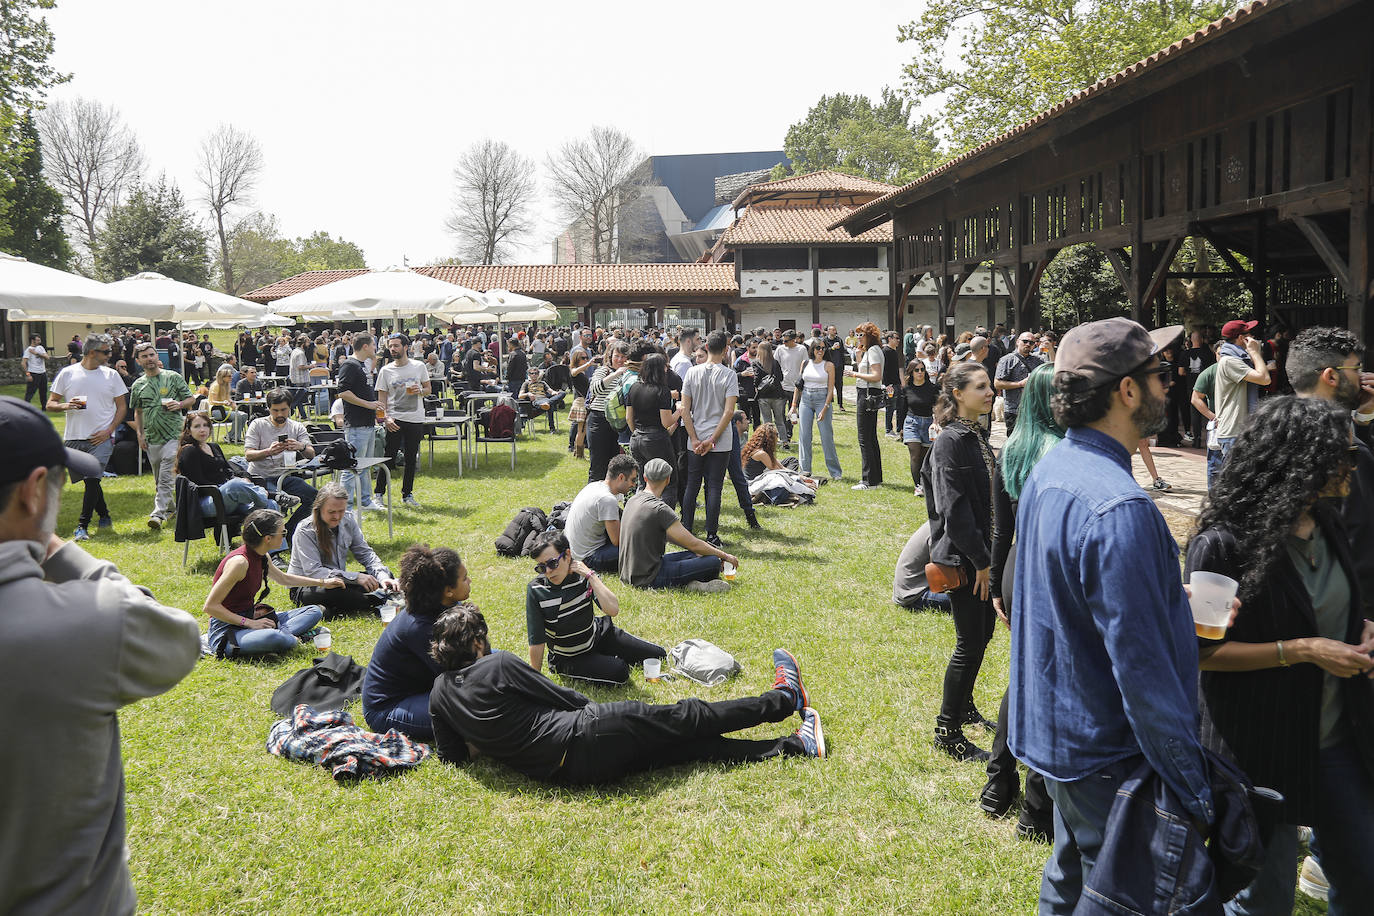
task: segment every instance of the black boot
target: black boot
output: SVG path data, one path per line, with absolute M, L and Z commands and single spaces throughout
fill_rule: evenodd
M 748 525 L 750 529 L 759 530 L 763 527 L 759 521 L 757 514 L 753 511 L 749 511 L 746 515 Z
M 1006 817 L 1010 812 L 1019 794 L 1019 778 L 1014 782 L 1008 783 L 1001 780 L 989 780 L 985 785 L 980 795 L 979 804 L 981 810 L 990 818 L 999 819 Z
M 952 725 L 938 716 L 933 746 L 958 761 L 972 761 L 985 762 L 990 759 L 991 754 L 971 743 L 965 736 L 960 727 Z
M 967 705 L 961 725 L 976 725 L 981 727 L 990 733 L 998 731 L 998 723 L 987 719 L 981 714 L 971 698 Z
M 1037 815 L 1030 812 L 1027 806 L 1023 804 L 1021 812 L 1016 829 L 1017 836 L 1025 840 L 1042 843 L 1053 843 L 1054 837 L 1054 825 L 1052 812 L 1047 815 Z

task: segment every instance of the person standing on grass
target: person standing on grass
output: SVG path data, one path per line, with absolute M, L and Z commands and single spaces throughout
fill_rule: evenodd
M 621 519 L 619 561 L 619 575 L 622 581 L 638 588 L 664 588 L 682 586 L 690 590 L 712 592 L 729 590 L 729 583 L 719 578 L 723 562 L 739 567 L 738 558 L 698 538 L 682 525 L 675 512 L 661 498 L 673 472 L 672 466 L 661 458 L 649 460 L 644 469 L 645 488 L 630 498 Z M 663 553 L 668 540 L 687 549 L 667 555 Z
M 856 328 L 861 354 L 856 367 L 843 369 L 843 374 L 856 378 L 856 414 L 858 437 L 862 463 L 861 481 L 850 489 L 867 490 L 881 486 L 883 480 L 880 445 L 877 432 L 877 417 L 884 404 L 884 357 L 880 342 L 880 330 L 870 321 Z M 840 379 L 836 379 L 837 399 L 840 391 Z
M 899 335 L 894 331 L 889 331 L 886 336 L 886 343 L 882 348 L 884 401 L 885 405 L 884 420 L 886 438 L 900 439 L 905 417 L 905 405 L 902 396 L 902 369 L 904 362 L 901 357 Z
M 769 341 L 761 341 L 757 346 L 757 356 L 752 365 L 755 372 L 755 383 L 757 404 L 760 424 L 772 423 L 778 431 L 780 441 L 778 446 L 786 450 L 790 447 L 791 426 L 788 417 L 788 389 L 784 388 L 783 371 L 780 363 L 774 357 L 774 345 Z
M 681 418 L 679 410 L 675 407 L 667 380 L 667 361 L 663 355 L 655 352 L 645 357 L 638 376 L 629 388 L 626 404 L 626 422 L 631 431 L 630 452 L 640 467 L 656 457 L 673 463 L 677 459 L 672 439 Z M 675 490 L 671 484 L 667 494 L 671 506 Z
M 360 460 L 374 457 L 376 453 L 376 441 L 375 430 L 378 412 L 384 408 L 372 383 L 366 364 L 375 356 L 374 338 L 369 334 L 363 333 L 354 336 L 352 354 L 341 363 L 338 379 L 339 398 L 344 402 L 345 440 L 355 448 L 355 458 Z M 381 504 L 372 500 L 366 475 L 348 469 L 343 476 L 344 489 L 352 496 L 359 510 L 385 511 Z
M 690 530 L 694 527 L 697 500 L 704 480 L 706 509 L 706 542 L 720 547 L 718 532 L 721 496 L 733 441 L 730 428 L 738 398 L 738 379 L 733 370 L 723 364 L 728 338 L 724 332 L 717 330 L 710 334 L 707 342 L 708 362 L 691 367 L 683 380 L 682 399 L 682 418 L 687 430 L 689 443 L 687 488 L 683 506 L 684 525 Z
M 48 388 L 47 361 L 50 355 L 42 345 L 40 335 L 31 335 L 29 346 L 23 351 L 26 385 L 24 400 L 29 401 L 36 392 L 38 396 L 37 404 L 41 408 L 47 402 Z
M 163 368 L 155 346 L 146 342 L 135 346 L 134 357 L 143 371 L 143 376 L 134 382 L 130 390 L 130 404 L 134 417 L 133 423 L 140 447 L 147 453 L 156 478 L 155 504 L 147 522 L 149 529 L 159 530 L 171 513 L 175 490 L 175 467 L 183 421 L 182 412 L 194 406 L 196 398 L 183 378 L 176 372 Z
M 1130 453 L 1140 439 L 1159 431 L 1164 421 L 1168 368 L 1161 368 L 1158 352 L 1182 333 L 1177 326 L 1149 332 L 1129 319 L 1116 318 L 1079 325 L 1065 334 L 1055 362 L 1053 412 L 1067 436 L 1038 462 L 1023 487 L 1017 511 L 1017 561 L 1013 595 L 1008 745 L 1013 754 L 1042 775 L 1055 806 L 1054 850 L 1043 872 L 1040 913 L 1074 913 L 1102 848 L 1107 819 L 1121 783 L 1147 762 L 1178 801 L 1181 816 L 1207 829 L 1217 819 L 1200 734 L 1197 637 L 1181 576 L 1177 545 L 1162 515 L 1132 476 Z
M 651 658 L 666 658 L 666 649 L 631 635 L 617 628 L 612 620 L 620 611 L 618 599 L 593 570 L 571 556 L 568 540 L 562 532 L 553 531 L 535 535 L 529 554 L 535 560 L 536 578 L 528 584 L 526 600 L 527 629 L 530 667 L 539 672 L 542 668 L 547 647 L 550 671 L 563 676 L 612 685 L 625 685 L 629 679 L 629 666 Z M 599 607 L 604 613 L 596 617 L 594 610 Z
M 0 470 L 0 691 L 6 697 L 0 726 L 14 741 L 0 762 L 0 910 L 12 914 L 81 913 L 133 914 L 137 904 L 129 870 L 118 710 L 131 703 L 166 692 L 192 671 L 200 654 L 199 629 L 192 615 L 163 605 L 119 573 L 115 566 L 54 535 L 65 480 L 100 479 L 104 465 L 91 453 L 66 447 L 42 412 L 17 398 L 0 397 L 0 440 L 6 443 Z
M 404 505 L 420 508 L 412 493 L 420 445 L 425 432 L 425 414 L 423 399 L 431 394 L 429 375 L 423 364 L 412 360 L 408 353 L 409 342 L 404 334 L 395 333 L 388 338 L 387 347 L 392 361 L 378 370 L 376 382 L 377 397 L 386 415 L 384 423 L 386 431 L 385 457 L 392 462 L 402 449 L 405 463 L 402 490 Z
M 814 332 L 817 340 L 823 341 L 825 345 L 825 359 L 832 366 L 835 382 L 835 407 L 841 412 L 847 412 L 843 402 L 843 379 L 847 376 L 846 370 L 851 360 L 850 348 L 848 343 L 840 338 L 836 327 L 832 325 L 827 327 L 823 339 L 817 326 Z M 874 326 L 874 344 L 877 345 L 877 330 Z
M 904 418 L 902 426 L 902 439 L 909 451 L 910 469 L 915 497 L 924 497 L 924 492 L 921 483 L 921 475 L 926 455 L 932 443 L 930 432 L 935 404 L 939 395 L 939 386 L 932 381 L 924 360 L 915 357 L 907 364 L 904 383 L 899 394 L 904 403 Z
M 672 705 L 651 705 L 639 702 L 593 703 L 580 693 L 554 684 L 511 652 L 492 652 L 484 616 L 472 605 L 461 605 L 444 613 L 434 625 L 432 654 L 444 672 L 437 678 L 429 701 L 439 758 L 455 766 L 486 755 L 533 779 L 559 785 L 594 785 L 614 782 L 636 772 L 695 761 L 756 762 L 778 756 L 825 757 L 826 747 L 819 715 L 811 706 L 795 657 L 784 649 L 774 650 L 775 679 L 772 688 L 759 697 L 713 702 L 689 698 Z M 771 740 L 744 740 L 721 737 L 726 733 L 788 718 L 794 711 L 802 716 L 802 726 L 795 734 Z
M 595 357 L 592 361 L 598 364 L 590 382 L 586 403 L 586 436 L 589 452 L 588 482 L 598 481 L 605 477 L 607 465 L 613 456 L 621 452 L 617 432 L 606 417 L 605 412 L 607 397 L 623 381 L 627 371 L 625 364 L 628 356 L 628 345 L 616 340 L 608 348 L 607 364 L 601 364 L 602 357 Z
M 62 367 L 54 381 L 45 407 L 49 412 L 65 412 L 64 447 L 93 455 L 102 473 L 84 476 L 84 498 L 72 540 L 89 541 L 89 526 L 93 517 L 98 516 L 98 529 L 112 529 L 112 522 L 102 488 L 103 471 L 113 451 L 113 435 L 126 416 L 128 387 L 119 374 L 107 366 L 112 347 L 112 340 L 104 334 L 93 334 L 84 339 L 81 362 Z
M 843 474 L 833 440 L 832 415 L 835 383 L 833 366 L 824 359 L 824 341 L 817 340 L 810 344 L 810 358 L 802 368 L 794 384 L 791 414 L 797 417 L 800 430 L 799 459 L 803 475 L 812 476 L 812 422 L 819 428 L 826 467 L 832 482 L 838 481 Z

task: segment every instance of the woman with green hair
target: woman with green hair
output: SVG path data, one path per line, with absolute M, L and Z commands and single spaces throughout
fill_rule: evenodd
M 1044 363 L 1033 370 L 1026 381 L 1015 429 L 1003 447 L 994 477 L 995 511 L 991 573 L 992 603 L 999 618 L 1008 625 L 1015 565 L 1013 550 L 1017 501 L 1033 468 L 1064 436 L 1064 431 L 1056 424 L 1051 407 L 1053 365 Z M 987 781 L 980 797 L 980 808 L 991 817 L 1002 818 L 1009 812 L 1020 788 L 1017 761 L 1008 749 L 1005 726 L 999 726 L 991 748 L 991 758 L 987 765 Z M 1019 836 L 1036 840 L 1053 838 L 1053 804 L 1046 791 L 1043 776 L 1032 770 L 1028 774 L 1017 831 Z M 1004 694 L 997 722 L 1007 723 L 1008 697 Z

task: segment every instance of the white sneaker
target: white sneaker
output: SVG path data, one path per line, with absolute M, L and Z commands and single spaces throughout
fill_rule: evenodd
M 1303 861 L 1299 876 L 1298 887 L 1307 896 L 1324 901 L 1328 899 L 1329 887 L 1323 871 L 1317 861 L 1311 856 L 1307 856 Z
M 850 489 L 853 490 L 863 490 L 876 489 L 876 488 L 861 482 L 851 486 Z
M 716 593 L 729 591 L 732 584 L 722 579 L 714 579 L 707 581 L 691 581 L 684 586 L 685 590 L 697 592 L 710 593 Z
M 362 509 L 366 511 L 378 511 L 382 512 L 386 511 L 386 506 L 377 502 L 373 502 L 362 505 Z

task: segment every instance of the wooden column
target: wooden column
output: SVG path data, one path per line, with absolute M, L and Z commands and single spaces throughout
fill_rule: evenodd
M 1349 283 L 1347 289 L 1347 325 L 1366 342 L 1374 326 L 1374 291 L 1371 287 L 1374 275 L 1371 263 L 1374 259 L 1374 239 L 1371 235 L 1371 184 L 1374 180 L 1374 82 L 1373 71 L 1367 61 L 1356 83 L 1353 104 L 1351 161 L 1352 183 L 1350 229 Z
M 811 246 L 808 250 L 809 267 L 811 272 L 812 286 L 811 304 L 812 324 L 817 324 L 821 322 L 819 287 L 819 257 L 817 248 Z

